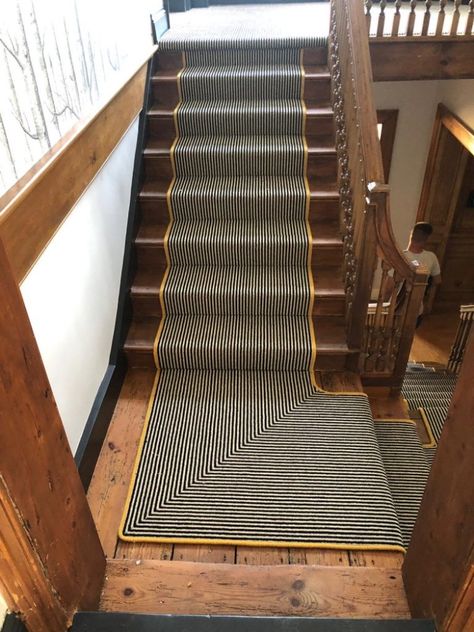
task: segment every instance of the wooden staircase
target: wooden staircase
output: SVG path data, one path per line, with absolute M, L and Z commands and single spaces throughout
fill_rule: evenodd
M 341 370 L 353 367 L 357 356 L 357 349 L 348 349 L 346 338 L 345 315 L 345 296 L 342 280 L 343 247 L 339 226 L 339 195 L 337 185 L 337 159 L 335 145 L 334 113 L 331 104 L 331 81 L 327 63 L 327 48 L 304 50 L 302 61 L 305 69 L 304 96 L 307 113 L 305 130 L 308 149 L 308 163 L 307 172 L 310 189 L 310 223 L 313 237 L 312 266 L 315 290 L 313 316 L 317 345 L 316 369 L 321 370 Z M 136 266 L 136 273 L 131 289 L 133 318 L 124 347 L 130 367 L 154 367 L 153 345 L 162 314 L 159 298 L 160 288 L 167 265 L 164 244 L 165 234 L 169 219 L 167 203 L 167 192 L 173 177 L 171 150 L 176 134 L 173 113 L 179 102 L 178 75 L 183 63 L 181 53 L 160 53 L 155 56 L 151 81 L 151 105 L 148 110 L 146 140 L 142 158 L 142 185 L 138 200 L 141 219 L 134 242 Z

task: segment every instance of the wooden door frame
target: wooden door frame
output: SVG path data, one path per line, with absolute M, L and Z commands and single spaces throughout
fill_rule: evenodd
M 442 271 L 448 241 L 451 233 L 452 224 L 459 197 L 460 190 L 464 176 L 468 155 L 474 156 L 474 131 L 443 104 L 439 102 L 435 118 L 422 188 L 416 220 L 417 222 L 426 221 L 429 207 L 430 195 L 433 185 L 438 176 L 438 160 L 443 149 L 443 142 L 447 134 L 451 134 L 467 152 L 460 161 L 456 178 L 453 188 L 454 193 L 447 214 L 447 228 L 437 254 Z M 430 293 L 428 304 L 428 312 L 430 311 L 435 299 L 437 287 L 434 287 Z
M 474 131 L 443 104 L 439 102 L 435 118 L 425 172 L 418 209 L 416 221 L 423 221 L 426 216 L 428 205 L 429 195 L 435 171 L 436 163 L 441 146 L 442 134 L 448 131 L 458 140 L 471 155 L 474 155 Z
M 380 141 L 384 174 L 385 179 L 385 183 L 389 183 L 389 178 L 393 153 L 399 110 L 397 109 L 377 109 L 377 123 L 382 125 L 382 132 L 380 137 Z

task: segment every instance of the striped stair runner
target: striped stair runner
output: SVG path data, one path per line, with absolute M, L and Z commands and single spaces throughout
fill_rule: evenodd
M 310 263 L 309 193 L 306 175 L 307 149 L 304 137 L 305 117 L 301 47 L 321 42 L 240 40 L 207 42 L 201 38 L 190 45 L 167 36 L 160 43 L 162 50 L 184 50 L 185 67 L 180 76 L 181 102 L 175 114 L 177 138 L 172 149 L 174 176 L 168 195 L 170 222 L 166 237 L 168 267 L 161 294 L 163 316 L 155 343 L 155 360 L 159 370 L 119 536 L 128 540 L 336 547 L 371 549 L 403 549 L 403 540 L 366 396 L 358 394 L 328 394 L 317 389 L 314 382 L 315 340 L 311 318 L 314 291 Z

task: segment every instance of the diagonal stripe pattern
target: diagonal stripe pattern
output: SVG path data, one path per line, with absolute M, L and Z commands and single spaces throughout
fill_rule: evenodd
M 157 338 L 158 379 L 141 445 L 120 536 L 131 540 L 251 543 L 358 548 L 402 548 L 402 537 L 366 397 L 354 395 L 333 396 L 316 390 L 313 384 L 314 344 L 310 317 L 313 290 L 309 267 L 311 235 L 309 230 L 304 131 L 305 110 L 301 99 L 304 77 L 300 64 L 300 45 L 280 42 L 271 48 L 266 41 L 232 46 L 200 40 L 197 46 L 186 46 L 186 66 L 179 79 L 182 101 L 176 113 L 177 137 L 173 153 L 175 177 L 169 193 L 171 223 L 168 233 L 169 268 L 162 294 L 165 315 Z M 183 44 L 167 37 L 162 48 L 183 50 Z

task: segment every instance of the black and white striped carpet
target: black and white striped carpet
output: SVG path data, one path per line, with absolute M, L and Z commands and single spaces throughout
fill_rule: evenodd
M 457 376 L 444 371 L 422 370 L 406 372 L 402 389 L 402 395 L 406 399 L 410 412 L 421 413 L 432 437 L 435 445 L 425 446 L 425 455 L 431 465 L 447 416 L 449 407 L 456 384 Z
M 402 548 L 403 540 L 381 456 L 367 397 L 358 395 L 332 395 L 317 391 L 312 382 L 315 348 L 311 319 L 313 289 L 310 268 L 310 239 L 302 94 L 304 76 L 300 66 L 300 49 L 281 46 L 273 49 L 254 41 L 254 48 L 209 50 L 201 42 L 199 50 L 185 53 L 186 66 L 180 77 L 181 103 L 176 113 L 178 138 L 173 151 L 175 175 L 169 194 L 171 222 L 167 239 L 169 266 L 162 294 L 165 316 L 160 327 L 156 348 L 158 376 L 120 535 L 128 540 L 229 543 L 383 549 Z

